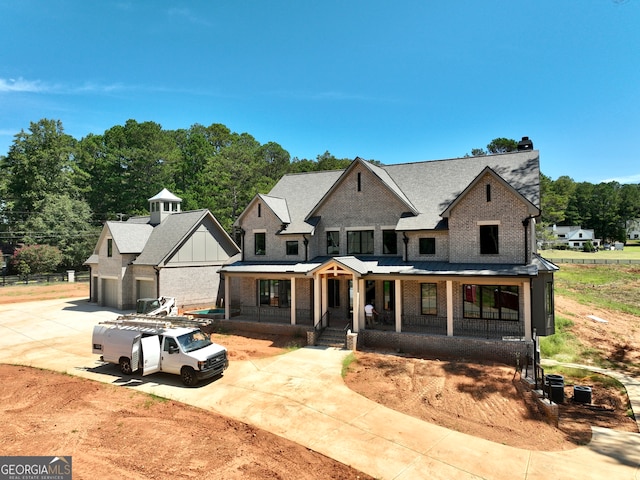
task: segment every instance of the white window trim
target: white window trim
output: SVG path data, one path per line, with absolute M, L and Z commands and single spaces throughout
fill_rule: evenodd
M 502 221 L 498 220 L 479 220 L 475 222 L 477 226 L 494 225 L 500 225 Z

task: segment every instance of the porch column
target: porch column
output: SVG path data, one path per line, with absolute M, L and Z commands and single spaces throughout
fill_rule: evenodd
M 315 275 L 313 280 L 314 284 L 314 326 L 318 324 L 321 318 L 321 280 L 319 274 Z
M 402 301 L 402 296 L 401 281 L 396 279 L 394 283 L 395 285 L 395 328 L 396 332 L 401 332 L 402 326 L 401 328 L 402 322 L 402 310 L 403 306 Z
M 322 291 L 321 293 L 322 303 L 321 316 L 324 316 L 328 309 L 328 280 L 327 275 L 323 275 L 321 279 L 321 287 Z M 328 325 L 324 324 L 323 327 L 325 327 Z
M 359 277 L 357 281 L 358 287 L 358 303 L 353 305 L 355 309 L 357 304 L 357 315 L 358 322 L 359 327 L 364 328 L 365 324 L 364 308 L 365 304 L 365 291 L 366 293 L 365 284 L 365 280 Z
M 446 283 L 447 319 L 447 336 L 453 336 L 454 325 L 453 312 L 453 290 L 452 281 L 448 280 Z
M 295 325 L 296 323 L 296 298 L 295 277 L 291 277 L 290 281 L 291 291 L 291 306 L 290 304 L 291 313 L 290 317 L 291 325 Z
M 225 290 L 224 299 L 224 308 L 225 310 L 224 317 L 226 320 L 230 320 L 230 279 L 228 274 L 224 274 L 224 286 Z
M 531 309 L 532 308 L 531 301 L 531 286 L 530 281 L 531 280 L 523 282 L 522 289 L 523 290 L 524 310 L 523 314 L 524 318 L 525 341 L 532 341 Z
M 359 332 L 360 326 L 359 322 L 360 312 L 360 303 L 361 291 L 360 286 L 361 288 L 360 280 L 352 276 L 353 294 L 352 303 L 353 301 L 352 316 L 352 324 L 353 332 L 355 333 Z

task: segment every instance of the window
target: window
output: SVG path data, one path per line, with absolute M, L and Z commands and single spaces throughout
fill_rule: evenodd
M 488 184 L 486 186 L 486 200 L 487 202 L 491 202 L 491 186 L 492 185 Z
M 173 212 L 177 212 L 178 210 L 178 202 L 172 202 L 171 204 L 171 208 Z
M 397 233 L 393 230 L 383 230 L 383 254 L 397 254 Z
M 347 254 L 374 254 L 374 230 L 367 230 L 365 231 L 347 231 Z
M 499 254 L 498 243 L 498 225 L 480 225 L 480 253 L 484 255 Z
M 517 286 L 463 285 L 463 314 L 465 318 L 469 318 L 495 320 L 519 321 L 519 292 Z
M 258 203 L 257 208 L 257 216 L 260 217 L 261 217 L 261 205 L 262 204 Z
M 340 292 L 339 287 L 340 283 L 339 280 L 333 279 L 329 279 L 327 284 L 328 290 L 328 306 L 332 308 L 339 307 L 340 305 Z
M 290 280 L 258 280 L 258 290 L 259 306 L 278 307 L 285 308 L 290 306 L 291 292 L 291 284 Z
M 170 202 L 163 202 L 163 210 L 166 212 L 170 211 Z
M 287 241 L 286 244 L 286 254 L 289 255 L 298 255 L 298 241 Z
M 419 255 L 434 255 L 436 252 L 436 245 L 434 237 L 429 237 L 425 238 L 419 238 Z
M 433 283 L 422 283 L 421 286 L 421 315 L 437 315 L 437 284 Z
M 336 255 L 340 253 L 339 247 L 340 245 L 340 231 L 328 231 L 327 234 L 327 255 Z
M 547 282 L 546 284 L 545 307 L 545 311 L 546 315 L 554 315 L 554 293 L 553 282 Z
M 265 255 L 266 253 L 266 240 L 265 233 L 261 232 L 262 233 L 255 233 L 254 235 L 255 251 L 255 255 Z
M 361 174 L 359 171 L 357 174 L 357 191 L 360 192 L 362 188 L 361 179 Z
M 113 240 L 111 239 L 107 239 L 107 257 L 112 257 L 113 255 Z

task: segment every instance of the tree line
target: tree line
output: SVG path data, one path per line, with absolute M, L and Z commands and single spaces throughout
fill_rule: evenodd
M 165 130 L 158 123 L 129 120 L 123 125 L 115 125 L 101 134 L 90 134 L 79 140 L 65 133 L 61 120 L 41 119 L 16 135 L 6 155 L 0 157 L 0 244 L 5 253 L 18 251 L 13 266 L 24 273 L 36 273 L 29 265 L 46 265 L 37 268 L 49 268 L 57 261 L 60 268 L 79 268 L 92 252 L 104 222 L 108 220 L 125 220 L 131 216 L 148 214 L 148 200 L 165 187 L 183 199 L 183 210 L 208 208 L 230 234 L 232 224 L 256 193 L 267 193 L 283 174 L 346 168 L 353 159 L 337 158 L 327 151 L 313 159 L 292 158 L 282 146 L 272 141 L 262 144 L 249 134 L 233 132 L 223 124 L 193 125 L 187 129 Z M 586 228 L 594 228 L 601 238 L 622 239 L 624 219 L 640 218 L 640 195 L 637 185 L 575 183 L 567 176 L 554 181 L 542 175 L 543 224 L 579 224 Z M 487 147 L 488 153 L 501 153 L 516 148 L 517 141 L 502 138 L 493 140 Z M 46 244 L 58 252 L 29 248 Z M 483 149 L 473 149 L 473 155 L 487 154 Z
M 0 245 L 5 252 L 13 252 L 17 246 L 50 245 L 61 253 L 60 268 L 78 268 L 90 256 L 105 220 L 125 220 L 131 216 L 148 214 L 148 200 L 165 187 L 183 199 L 182 210 L 209 209 L 227 231 L 231 231 L 232 224 L 256 193 L 269 191 L 282 175 L 289 173 L 346 168 L 352 159 L 338 159 L 326 151 L 313 160 L 293 158 L 282 146 L 274 142 L 261 143 L 248 133 L 235 133 L 222 124 L 202 125 L 196 124 L 187 129 L 165 130 L 158 123 L 129 120 L 123 125 L 113 126 L 102 134 L 90 134 L 79 140 L 65 133 L 61 120 L 41 119 L 16 135 L 6 156 L 0 156 Z M 28 253 L 31 264 L 35 253 L 41 258 L 43 251 Z M 23 260 L 23 271 L 30 270 Z M 51 253 L 46 258 L 58 258 Z

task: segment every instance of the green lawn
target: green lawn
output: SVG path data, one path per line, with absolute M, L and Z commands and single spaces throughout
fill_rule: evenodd
M 640 246 L 634 246 L 625 246 L 623 250 L 602 250 L 593 253 L 571 250 L 555 250 L 557 249 L 539 250 L 538 252 L 541 256 L 552 261 L 555 259 L 583 259 L 587 260 L 600 259 L 611 261 L 620 260 L 620 261 L 629 260 L 636 260 L 640 261 Z
M 622 312 L 640 317 L 640 265 L 634 264 L 587 265 L 565 263 L 560 265 L 560 270 L 554 275 L 556 295 L 572 298 L 582 304 L 595 306 L 614 311 Z M 596 347 L 588 348 L 572 332 L 573 321 L 560 315 L 556 315 L 556 334 L 541 339 L 541 350 L 543 358 L 551 358 L 559 361 L 580 363 L 580 359 L 589 358 L 599 365 L 606 366 L 611 364 Z M 621 253 L 620 252 L 599 252 L 608 254 Z M 637 327 L 629 325 L 630 331 Z

